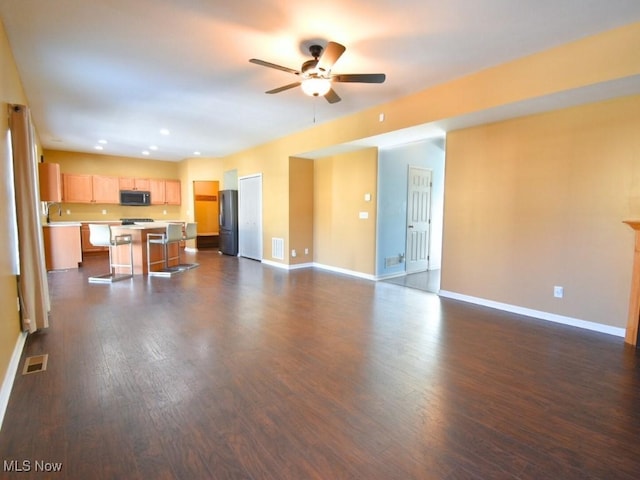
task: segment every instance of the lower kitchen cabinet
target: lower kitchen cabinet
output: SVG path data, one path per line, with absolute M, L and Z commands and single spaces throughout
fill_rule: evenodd
M 71 224 L 54 224 L 43 225 L 43 235 L 45 255 L 45 262 L 47 271 L 56 270 L 77 268 L 82 263 L 81 228 L 79 223 Z

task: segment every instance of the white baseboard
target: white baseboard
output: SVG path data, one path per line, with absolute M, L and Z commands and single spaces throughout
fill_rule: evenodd
M 381 275 L 377 275 L 375 278 L 376 281 L 386 280 L 394 278 L 403 277 L 407 276 L 407 272 L 398 272 L 400 273 L 396 273 Z
M 312 268 L 314 266 L 313 262 L 309 262 L 307 263 L 297 264 L 289 265 L 289 269 L 292 270 L 308 268 Z
M 369 280 L 375 281 L 376 279 L 374 275 L 341 268 L 337 267 L 320 264 L 313 262 L 313 267 L 333 272 L 347 275 Z
M 290 265 L 269 260 L 264 260 L 264 258 L 261 262 L 261 263 L 274 267 L 287 270 L 290 270 Z
M 190 252 L 194 253 L 198 252 L 198 249 L 194 247 L 185 247 L 184 250 L 186 252 Z
M 556 323 L 567 325 L 598 332 L 620 337 L 625 337 L 625 329 L 597 323 L 561 315 L 551 313 L 508 304 L 443 290 L 439 290 L 438 294 L 443 297 L 449 298 L 492 308 Z
M 293 270 L 305 268 L 316 268 L 342 274 L 375 281 L 376 277 L 373 275 L 355 271 L 332 266 L 316 263 L 309 263 L 289 265 L 269 260 L 262 260 L 262 263 L 271 266 L 287 270 Z
M 3 421 L 9 401 L 10 395 L 15 378 L 18 371 L 20 360 L 27 336 L 27 332 L 21 332 L 17 339 L 12 356 L 0 389 L 0 431 L 2 426 Z

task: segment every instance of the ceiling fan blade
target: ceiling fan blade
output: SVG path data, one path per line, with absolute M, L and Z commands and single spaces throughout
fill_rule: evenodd
M 341 101 L 341 99 L 336 92 L 332 89 L 330 89 L 324 96 L 327 101 L 332 104 Z
M 341 82 L 374 83 L 383 83 L 386 78 L 385 74 L 340 74 L 332 76 L 332 80 L 336 82 Z
M 329 71 L 344 52 L 347 48 L 342 45 L 335 42 L 328 42 L 328 43 L 321 56 L 318 63 L 317 68 L 322 69 L 325 71 Z
M 269 94 L 273 94 L 277 93 L 293 88 L 297 87 L 301 85 L 301 82 L 295 82 L 290 84 L 270 90 L 265 92 L 265 93 Z
M 286 67 L 275 64 L 258 59 L 253 58 L 248 61 L 250 62 L 258 65 L 276 69 L 290 73 L 294 74 L 299 75 L 300 72 L 296 70 Z

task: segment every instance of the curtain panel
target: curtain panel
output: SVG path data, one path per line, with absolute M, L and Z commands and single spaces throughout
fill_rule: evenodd
M 28 107 L 21 105 L 9 105 L 9 125 L 13 160 L 18 238 L 19 271 L 18 280 L 18 289 L 20 301 L 22 325 L 23 329 L 32 333 L 39 329 L 48 328 L 48 314 L 50 310 L 50 303 L 44 253 L 44 246 L 41 220 L 39 212 L 39 195 L 37 171 L 37 157 L 32 124 Z

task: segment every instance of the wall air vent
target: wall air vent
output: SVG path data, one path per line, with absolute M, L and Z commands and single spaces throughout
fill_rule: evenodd
M 284 260 L 284 239 L 282 238 L 274 238 L 276 237 L 272 238 L 272 258 L 280 260 Z

